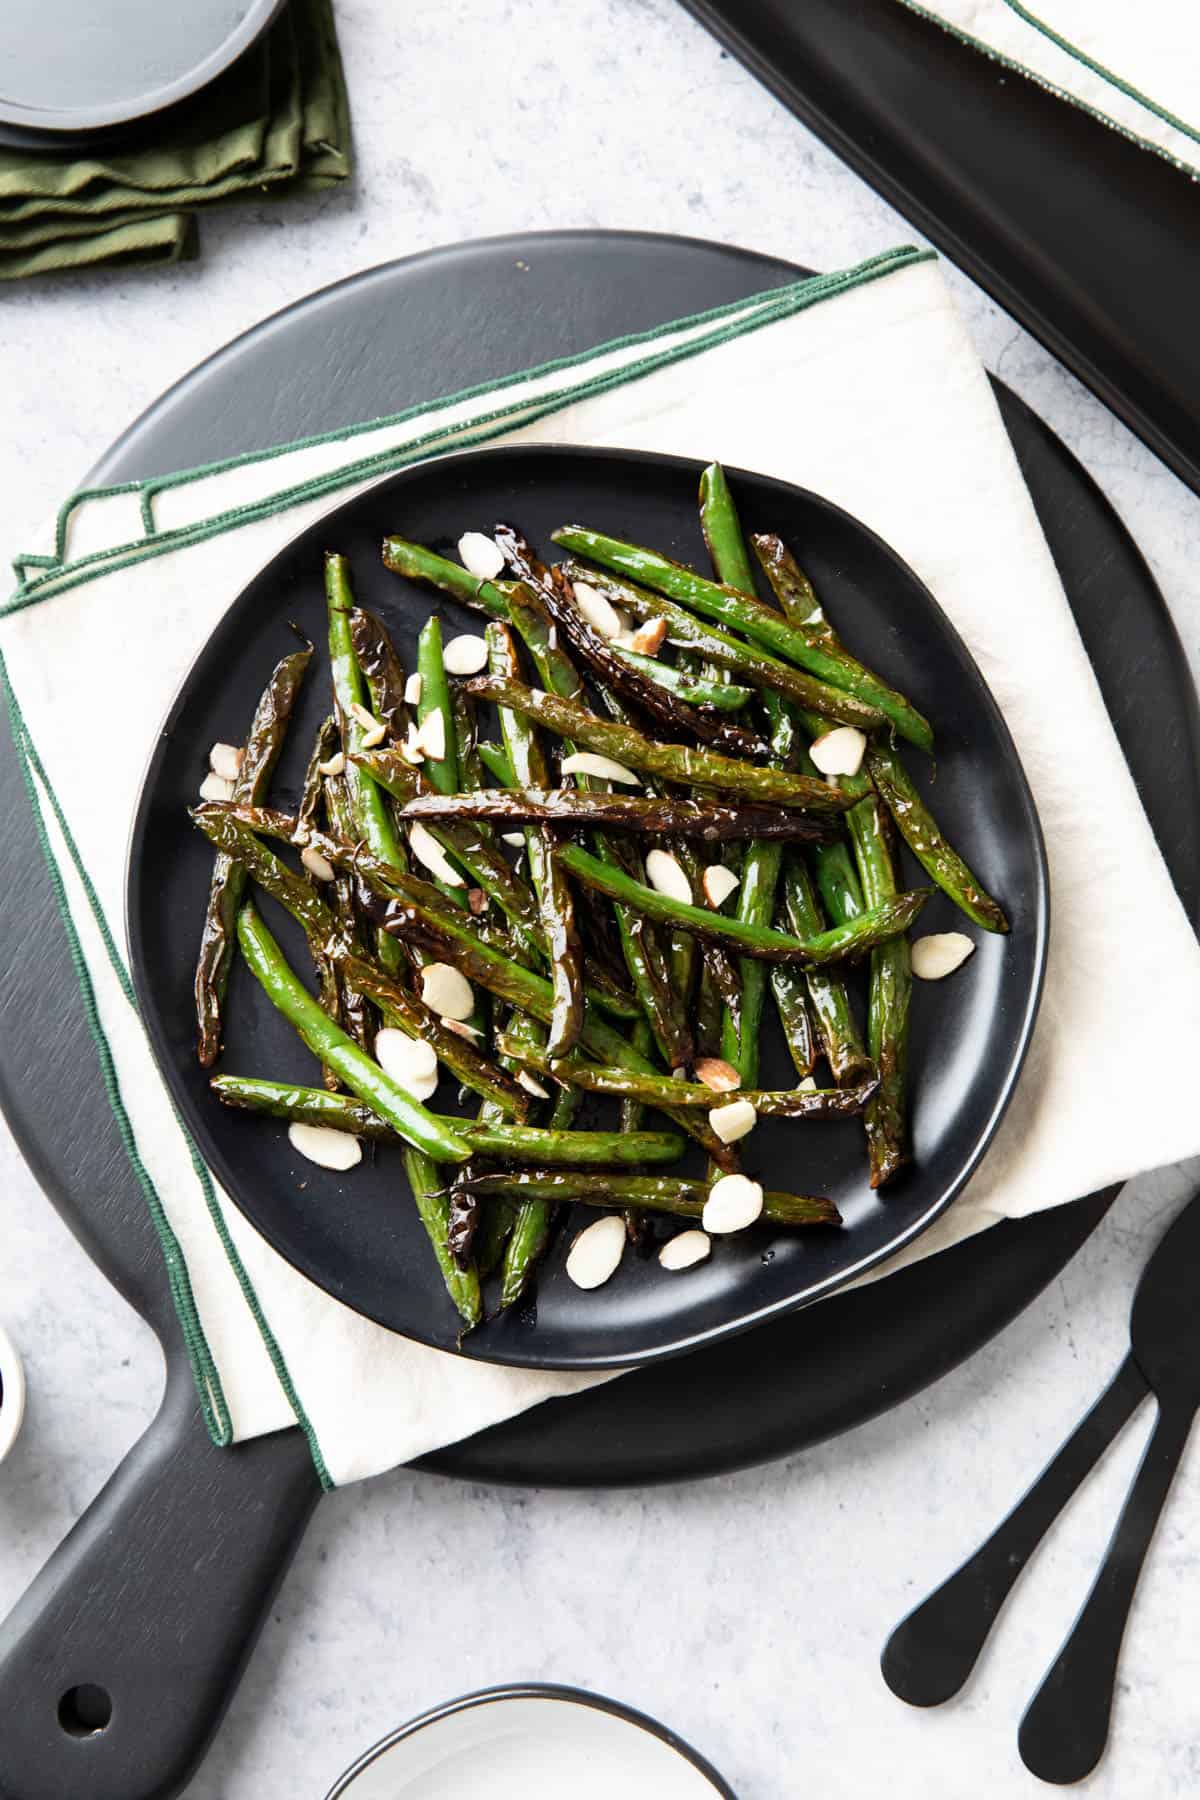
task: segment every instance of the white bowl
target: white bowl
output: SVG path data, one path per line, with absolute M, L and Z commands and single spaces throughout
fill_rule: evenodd
M 2 1326 L 0 1326 L 0 1431 L 0 1463 L 6 1457 L 18 1435 L 24 1415 L 26 1394 L 24 1370 L 14 1345 Z
M 689 1747 L 656 1722 L 613 1701 L 575 1689 L 536 1685 L 482 1691 L 448 1703 L 405 1725 L 365 1754 L 337 1783 L 326 1800 L 565 1800 L 730 1800 L 737 1798 L 716 1772 Z

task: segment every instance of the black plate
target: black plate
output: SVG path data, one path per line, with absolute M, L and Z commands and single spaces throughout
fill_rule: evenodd
M 829 501 L 784 483 L 740 472 L 731 479 L 748 530 L 778 530 L 796 549 L 849 643 L 936 721 L 936 807 L 946 829 L 1010 913 L 1011 935 L 978 934 L 978 952 L 955 982 L 916 991 L 913 1009 L 914 1166 L 880 1196 L 869 1189 L 858 1121 L 799 1130 L 781 1119 L 762 1122 L 747 1149 L 746 1166 L 768 1186 L 829 1194 L 844 1215 L 843 1229 L 781 1234 L 763 1225 L 724 1245 L 688 1279 L 667 1279 L 653 1257 L 629 1257 L 602 1293 L 582 1293 L 565 1274 L 565 1255 L 580 1212 L 561 1231 L 538 1278 L 536 1304 L 495 1319 L 465 1339 L 464 1352 L 488 1360 L 564 1368 L 630 1365 L 697 1348 L 820 1297 L 905 1244 L 945 1210 L 979 1161 L 1011 1094 L 1037 1011 L 1048 921 L 1047 874 L 1034 807 L 1007 729 L 967 651 L 927 588 L 878 537 Z M 186 817 L 213 741 L 240 741 L 266 672 L 289 641 L 289 620 L 320 642 L 323 636 L 322 551 L 338 548 L 350 556 L 360 597 L 387 620 L 409 668 L 431 596 L 384 569 L 377 546 L 390 528 L 450 552 L 462 530 L 512 519 L 548 555 L 554 526 L 578 518 L 695 563 L 704 557 L 695 501 L 702 463 L 612 451 L 534 447 L 487 450 L 433 461 L 373 487 L 308 528 L 247 585 L 195 662 L 157 740 L 132 838 L 127 897 L 133 972 L 145 1021 L 176 1101 L 221 1183 L 275 1248 L 321 1286 L 377 1322 L 444 1349 L 455 1348 L 460 1323 L 436 1275 L 415 1209 L 396 1202 L 405 1189 L 399 1151 L 384 1150 L 347 1178 L 315 1170 L 291 1149 L 285 1129 L 220 1107 L 195 1059 L 191 982 L 212 856 Z M 225 1069 L 304 1082 L 318 1079 L 310 1056 L 241 970 L 229 996 Z M 327 663 L 303 694 L 275 792 L 298 793 L 312 737 L 329 704 Z M 765 1042 L 764 1085 L 794 1082 L 781 1035 Z M 951 928 L 955 910 L 939 893 L 926 909 L 921 928 Z M 482 629 L 477 615 L 440 605 L 447 634 Z M 927 788 L 935 765 L 915 754 L 909 764 Z M 298 928 L 288 931 L 295 967 L 307 966 Z M 912 863 L 907 886 L 925 879 Z
M 85 1673 L 114 1694 L 114 1721 L 87 1745 L 90 1800 L 145 1800 L 181 1789 L 217 1725 L 319 1491 L 306 1443 L 297 1429 L 221 1451 L 207 1439 L 155 1235 L 109 1107 L 17 763 L 6 737 L 0 779 L 0 1100 L 26 1159 L 89 1255 L 162 1339 L 169 1371 L 164 1407 L 0 1630 L 0 1789 L 76 1792 L 81 1745 L 58 1729 L 60 1695 Z M 97 483 L 132 481 L 303 436 L 318 418 L 329 428 L 428 400 L 437 394 L 795 279 L 794 266 L 697 240 L 590 231 L 513 237 L 459 246 L 371 270 L 302 301 L 233 342 L 171 389 L 114 445 L 90 478 Z M 1076 1253 L 1114 1198 L 1114 1188 L 1071 1205 L 1008 1223 L 894 1276 L 683 1358 L 659 1363 L 572 1400 L 555 1401 L 426 1458 L 417 1466 L 478 1483 L 593 1486 L 691 1479 L 797 1451 L 877 1415 L 937 1379 L 1011 1321 Z M 1054 435 L 1002 384 L 994 383 L 998 403 L 1120 739 L 1189 915 L 1200 915 L 1200 725 L 1185 656 L 1150 571 L 1102 493 Z
M 686 0 L 687 7 L 829 145 L 1072 369 L 1188 484 L 1200 491 L 1200 334 L 1195 329 L 1200 293 L 1195 181 L 1183 170 L 891 0 Z
M 21 3 L 0 7 L 0 120 L 20 133 L 9 140 L 14 148 L 37 143 L 39 134 L 78 134 L 106 130 L 157 112 L 199 91 L 231 65 L 266 29 L 283 0 L 183 0 L 173 4 L 145 0 L 42 0 L 35 6 Z

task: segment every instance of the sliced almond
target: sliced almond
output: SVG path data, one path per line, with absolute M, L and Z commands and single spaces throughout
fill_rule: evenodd
M 378 723 L 374 714 L 361 702 L 355 701 L 350 703 L 349 712 L 352 717 L 365 733 L 375 729 Z
M 867 745 L 865 733 L 852 726 L 840 726 L 823 734 L 811 744 L 810 753 L 813 763 L 821 773 L 828 776 L 855 775 L 859 772 Z
M 293 1121 L 288 1128 L 288 1136 L 293 1148 L 308 1160 L 325 1168 L 345 1172 L 362 1161 L 362 1149 L 358 1138 L 352 1134 L 328 1127 Z
M 526 1091 L 538 1098 L 546 1099 L 550 1098 L 549 1090 L 528 1071 L 523 1068 L 517 1072 L 515 1079 Z
M 659 1252 L 659 1262 L 664 1269 L 671 1271 L 681 1271 L 692 1267 L 707 1259 L 711 1252 L 711 1239 L 704 1230 L 693 1228 L 681 1232 L 663 1244 Z
M 912 974 L 923 980 L 939 980 L 950 974 L 972 955 L 976 947 L 974 941 L 960 931 L 924 935 L 913 942 L 911 950 Z
M 725 1144 L 735 1143 L 753 1130 L 758 1121 L 757 1111 L 748 1099 L 740 1098 L 711 1109 L 708 1114 L 709 1123 L 714 1132 Z
M 561 769 L 564 774 L 584 774 L 633 786 L 641 786 L 640 777 L 622 764 L 602 754 L 584 751 L 575 752 L 563 759 Z
M 326 761 L 318 764 L 318 770 L 324 777 L 338 777 L 345 773 L 346 761 L 344 753 L 339 750 Z
M 657 617 L 644 622 L 629 635 L 628 647 L 638 653 L 652 657 L 656 655 L 666 639 L 668 626 L 665 618 Z
M 422 1102 L 431 1098 L 438 1084 L 438 1063 L 433 1047 L 424 1040 L 412 1038 L 398 1029 L 387 1027 L 377 1032 L 374 1043 L 374 1055 L 384 1072 L 411 1098 Z
M 493 538 L 478 532 L 467 532 L 458 541 L 458 552 L 464 567 L 479 579 L 493 580 L 503 572 L 506 558 Z
M 579 610 L 587 621 L 598 634 L 607 640 L 615 639 L 627 625 L 628 621 L 623 621 L 619 610 L 597 589 L 584 582 L 574 582 L 573 587 L 574 598 Z
M 210 771 L 204 778 L 199 787 L 199 797 L 205 801 L 226 801 L 232 799 L 235 787 L 234 782 Z
M 626 1241 L 625 1220 L 618 1215 L 606 1215 L 588 1226 L 576 1236 L 567 1258 L 566 1269 L 569 1277 L 578 1287 L 588 1290 L 598 1288 L 610 1279 L 620 1264 Z
M 480 1040 L 483 1034 L 479 1029 L 464 1021 L 442 1016 L 441 1023 L 445 1029 L 466 1040 L 472 1042 Z
M 658 893 L 685 904 L 691 904 L 693 899 L 692 889 L 687 875 L 677 858 L 669 852 L 656 848 L 648 853 L 645 860 L 645 869 L 648 882 Z
M 423 679 L 419 672 L 414 672 L 408 676 L 404 690 L 404 701 L 411 706 L 419 705 L 422 691 Z
M 524 848 L 526 839 L 523 832 L 511 832 L 502 834 L 502 841 L 511 847 L 518 848 Z
M 409 763 L 415 766 L 421 764 L 424 759 L 424 753 L 421 747 L 420 735 L 417 726 L 410 722 L 407 731 L 405 741 L 402 747 L 402 754 Z
M 317 879 L 323 882 L 332 882 L 335 878 L 335 870 L 327 858 L 310 844 L 302 849 L 300 859 L 304 867 Z
M 292 844 L 299 847 L 308 844 L 311 835 L 307 826 L 299 822 L 292 832 L 291 839 Z
M 432 873 L 447 885 L 453 887 L 465 887 L 465 879 L 451 864 L 442 848 L 425 826 L 418 821 L 413 823 L 410 829 L 409 842 L 414 856 Z
M 442 962 L 430 962 L 421 971 L 421 996 L 426 1005 L 444 1019 L 467 1020 L 474 1010 L 475 998 L 471 983 L 452 965 Z
M 702 884 L 705 897 L 709 905 L 715 909 L 719 908 L 740 885 L 740 878 L 731 870 L 721 863 L 714 863 L 707 867 L 702 878 Z
M 696 1060 L 693 1065 L 694 1074 L 698 1080 L 715 1092 L 727 1092 L 741 1087 L 741 1079 L 737 1070 L 725 1060 L 711 1057 L 703 1057 Z
M 488 899 L 486 893 L 482 888 L 475 887 L 469 890 L 467 897 L 469 911 L 475 916 L 482 914 L 487 909 Z
M 482 637 L 472 634 L 464 634 L 451 639 L 445 646 L 443 652 L 443 664 L 448 673 L 458 676 L 468 676 L 478 673 L 486 666 L 488 658 L 487 644 Z
M 211 748 L 209 758 L 210 771 L 218 776 L 230 782 L 236 781 L 244 759 L 244 749 L 218 741 Z
M 419 726 L 416 742 L 423 755 L 435 761 L 443 761 L 446 753 L 446 725 L 443 711 L 438 706 L 429 712 Z
M 387 735 L 387 725 L 382 722 L 378 722 L 369 730 L 364 731 L 360 740 L 360 749 L 369 750 L 378 747 L 385 739 Z
M 728 1234 L 742 1230 L 757 1220 L 762 1212 L 764 1196 L 762 1185 L 741 1174 L 721 1176 L 711 1187 L 703 1209 L 702 1222 L 705 1230 L 712 1234 Z

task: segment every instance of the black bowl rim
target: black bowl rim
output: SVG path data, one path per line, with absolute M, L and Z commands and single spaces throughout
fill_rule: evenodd
M 730 479 L 771 482 L 828 510 L 877 546 L 918 587 L 961 655 L 978 704 L 990 718 L 1016 774 L 1024 821 L 1033 850 L 1033 971 L 1008 1068 L 987 1122 L 955 1177 L 947 1182 L 923 1214 L 883 1246 L 790 1297 L 773 1301 L 725 1322 L 643 1350 L 580 1354 L 567 1361 L 547 1361 L 534 1354 L 518 1360 L 489 1349 L 478 1333 L 462 1350 L 471 1360 L 503 1366 L 578 1371 L 635 1369 L 716 1343 L 818 1301 L 856 1281 L 915 1241 L 945 1213 L 980 1165 L 1015 1092 L 1032 1039 L 1044 986 L 1050 926 L 1050 878 L 1044 838 L 1027 776 L 1005 720 L 969 648 L 925 582 L 886 540 L 846 509 L 812 489 L 757 471 L 728 465 Z M 345 497 L 298 530 L 244 581 L 214 631 L 240 602 L 243 592 L 303 537 L 333 521 L 343 508 L 360 504 L 366 496 L 436 461 L 467 469 L 482 461 L 516 461 L 531 455 L 647 464 L 699 476 L 703 459 L 620 447 L 531 442 L 482 446 L 423 460 L 392 472 Z M 124 894 L 126 931 L 135 995 L 160 1074 L 174 1099 L 166 1071 L 171 1067 L 156 1010 L 140 1008 L 140 995 L 153 991 L 142 940 L 135 926 L 136 876 L 147 826 L 155 771 L 170 742 L 170 724 L 208 647 L 205 641 L 172 699 L 152 745 L 129 838 Z M 276 1240 L 237 1196 L 243 1183 L 214 1145 L 210 1165 L 225 1193 L 277 1253 L 324 1292 L 334 1293 L 319 1273 Z M 440 1350 L 445 1346 L 407 1330 L 398 1334 Z M 333 1296 L 364 1317 L 372 1317 L 339 1295 Z M 384 1329 L 397 1329 L 377 1319 Z
M 705 1777 L 722 1800 L 737 1800 L 737 1796 L 707 1759 L 675 1732 L 651 1716 L 614 1699 L 572 1686 L 546 1683 L 518 1683 L 474 1691 L 441 1704 L 398 1727 L 366 1751 L 337 1780 L 325 1800 L 340 1800 L 351 1792 L 357 1779 L 374 1763 L 400 1743 L 425 1729 L 457 1714 L 494 1704 L 529 1699 L 550 1700 L 604 1712 L 636 1727 L 661 1741 Z

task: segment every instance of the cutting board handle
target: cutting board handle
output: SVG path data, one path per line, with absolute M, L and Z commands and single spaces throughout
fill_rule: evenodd
M 295 1429 L 222 1451 L 208 1439 L 187 1365 L 172 1363 L 162 1407 L 151 1425 L 0 1627 L 0 1800 L 172 1800 L 182 1792 L 212 1739 L 320 1492 L 305 1440 Z

